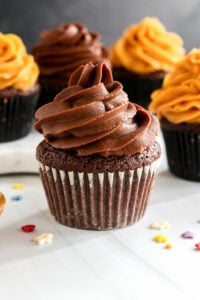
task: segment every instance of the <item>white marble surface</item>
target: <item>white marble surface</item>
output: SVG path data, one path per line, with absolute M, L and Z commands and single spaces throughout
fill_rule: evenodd
M 49 213 L 39 177 L 31 174 L 24 175 L 16 174 L 11 176 L 5 175 L 0 177 L 0 190 L 6 195 L 7 203 L 4 211 L 0 218 L 0 299 L 5 300 L 19 299 L 24 300 L 60 300 L 64 299 L 75 300 L 134 300 L 159 299 L 194 300 L 200 298 L 199 291 L 200 251 L 193 250 L 195 243 L 200 242 L 200 187 L 199 183 L 182 180 L 175 177 L 168 172 L 164 153 L 157 180 L 151 195 L 150 205 L 143 219 L 136 224 L 124 229 L 100 232 L 79 230 L 65 227 L 57 223 Z M 51 232 L 55 236 L 51 245 L 36 246 L 31 240 L 35 236 L 44 232 Z M 159 220 L 166 220 L 172 224 L 172 228 L 161 232 L 149 228 L 149 224 Z M 163 244 L 157 244 L 152 239 L 154 235 L 159 233 L 164 234 L 169 238 L 169 242 L 173 245 L 172 249 L 165 249 Z M 20 230 L 21 225 L 32 223 L 38 227 L 34 233 L 25 233 Z M 195 233 L 194 239 L 186 240 L 179 235 L 187 229 Z M 25 183 L 25 188 L 21 190 L 12 189 L 12 183 Z M 22 201 L 12 201 L 11 197 L 17 194 L 23 195 Z
M 13 141 L 5 143 L 0 143 L 0 174 L 17 173 L 38 173 L 38 164 L 35 158 L 35 149 L 37 145 L 42 139 L 42 135 L 38 133 L 33 129 L 28 135 L 23 138 Z

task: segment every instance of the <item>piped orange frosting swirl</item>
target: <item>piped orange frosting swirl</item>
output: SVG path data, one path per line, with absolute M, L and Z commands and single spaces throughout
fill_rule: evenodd
M 155 112 L 159 118 L 165 118 L 169 121 L 175 124 L 186 122 L 187 123 L 200 123 L 200 49 L 192 49 L 183 60 L 180 61 L 176 66 L 175 70 L 171 74 L 167 75 L 163 83 L 162 88 L 153 92 L 151 97 L 152 101 L 150 104 L 149 109 Z
M 122 86 L 118 81 L 113 81 L 110 69 L 106 63 L 102 61 L 96 64 L 90 63 L 81 66 L 74 72 L 70 78 L 68 87 L 63 90 L 55 97 L 53 101 L 39 108 L 36 112 L 35 116 L 37 120 L 34 127 L 43 134 L 47 142 L 56 148 L 75 150 L 81 157 L 97 153 L 103 156 L 116 155 L 131 155 L 149 148 L 155 143 L 155 137 L 158 133 L 159 127 L 157 119 L 148 111 L 139 106 L 128 101 L 127 94 L 122 90 Z
M 10 87 L 13 87 L 19 90 L 23 91 L 28 89 L 34 85 L 37 80 L 39 73 L 39 69 L 32 55 L 28 55 L 25 47 L 20 37 L 14 34 L 6 34 L 0 33 L 0 90 Z
M 169 72 L 173 70 L 174 64 L 182 58 L 185 52 L 183 46 L 183 42 L 182 38 L 178 35 L 171 32 L 167 32 L 165 28 L 157 18 L 144 18 L 140 23 L 132 25 L 126 29 L 123 35 L 119 40 L 115 42 L 111 49 L 111 63 L 113 67 L 122 67 L 130 71 L 140 74 L 145 74 L 160 71 L 164 71 Z
M 38 43 L 32 48 L 32 52 L 40 68 L 40 72 L 42 76 L 58 76 L 62 78 L 66 78 L 66 83 L 71 74 L 77 67 L 90 61 L 96 61 L 100 59 L 108 59 L 108 51 L 105 46 L 100 43 L 100 35 L 96 32 L 92 32 L 88 30 L 84 24 L 78 23 L 63 23 L 58 28 L 46 30 L 41 33 L 40 39 Z

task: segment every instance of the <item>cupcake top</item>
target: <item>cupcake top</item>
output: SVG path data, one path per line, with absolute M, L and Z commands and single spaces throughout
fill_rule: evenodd
M 127 95 L 123 90 L 122 85 L 118 82 L 113 80 L 110 68 L 103 60 L 95 64 L 91 62 L 76 69 L 70 78 L 68 87 L 64 89 L 55 97 L 53 101 L 39 108 L 36 112 L 35 116 L 37 120 L 34 128 L 44 135 L 46 142 L 55 148 L 73 150 L 80 156 L 85 156 L 94 154 L 98 154 L 105 157 L 112 155 L 124 156 L 135 154 L 151 147 L 154 143 L 159 130 L 158 119 L 148 111 L 139 106 L 128 101 Z
M 140 74 L 147 74 L 159 71 L 169 72 L 173 70 L 175 63 L 184 56 L 183 39 L 178 35 L 171 32 L 167 32 L 165 28 L 157 18 L 148 18 L 143 19 L 139 24 L 135 24 L 126 29 L 123 35 L 119 40 L 115 42 L 111 49 L 111 63 L 113 67 L 122 67 L 132 72 Z
M 34 60 L 33 56 L 28 54 L 27 53 L 25 46 L 22 41 L 20 37 L 14 34 L 6 34 L 0 33 L 0 90 L 6 89 L 11 87 L 21 91 L 24 91 L 30 88 L 36 83 L 39 73 L 39 69 L 37 65 Z
M 167 75 L 163 83 L 162 88 L 153 92 L 151 96 L 152 100 L 149 107 L 150 110 L 156 113 L 159 118 L 164 118 L 171 122 L 175 124 L 184 123 L 200 123 L 200 49 L 193 49 L 185 56 L 186 57 L 177 64 L 174 70 L 171 74 Z
M 95 61 L 98 59 L 108 59 L 108 52 L 106 48 L 100 43 L 100 37 L 98 33 L 89 31 L 83 24 L 79 23 L 65 23 L 54 29 L 46 30 L 41 33 L 39 42 L 32 48 L 32 52 L 40 68 L 40 72 L 41 76 L 55 76 L 60 77 L 66 79 L 66 83 L 71 74 L 77 67 L 90 61 Z

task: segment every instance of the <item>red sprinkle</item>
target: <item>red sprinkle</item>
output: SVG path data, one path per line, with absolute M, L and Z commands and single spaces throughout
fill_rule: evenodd
M 200 243 L 196 243 L 195 245 L 195 249 L 198 250 L 200 250 Z
M 27 232 L 25 233 L 33 232 L 34 231 L 36 226 L 32 224 L 27 224 L 29 225 L 25 225 L 21 227 L 22 231 Z

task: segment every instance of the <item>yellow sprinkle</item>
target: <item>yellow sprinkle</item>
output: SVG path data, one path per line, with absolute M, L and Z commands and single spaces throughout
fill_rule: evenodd
M 6 199 L 4 195 L 0 192 L 0 214 L 1 214 L 4 208 L 6 201 Z
M 164 243 L 168 241 L 168 238 L 166 236 L 162 235 L 155 235 L 153 238 L 154 241 L 160 243 Z
M 12 186 L 13 189 L 18 189 L 16 190 L 23 189 L 25 188 L 25 185 L 20 183 L 14 183 Z
M 171 249 L 172 248 L 172 244 L 167 243 L 165 246 L 166 249 Z

